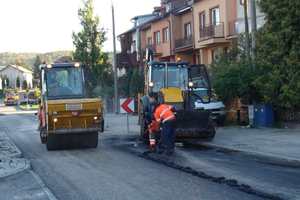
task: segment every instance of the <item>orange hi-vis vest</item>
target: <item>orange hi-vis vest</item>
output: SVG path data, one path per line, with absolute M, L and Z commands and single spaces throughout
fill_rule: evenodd
M 157 122 L 158 123 L 162 122 L 163 123 L 170 120 L 175 119 L 175 117 L 172 111 L 170 110 L 174 107 L 166 104 L 161 104 L 161 105 L 157 107 L 155 112 L 154 115 L 155 118 Z

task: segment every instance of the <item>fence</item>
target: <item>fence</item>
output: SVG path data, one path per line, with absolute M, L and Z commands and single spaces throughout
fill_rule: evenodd
M 115 98 L 102 98 L 102 103 L 104 112 L 107 113 L 115 113 Z M 133 97 L 134 99 L 134 114 L 137 114 L 138 110 L 138 99 L 137 97 Z M 120 113 L 120 101 L 118 97 L 118 107 L 117 112 Z

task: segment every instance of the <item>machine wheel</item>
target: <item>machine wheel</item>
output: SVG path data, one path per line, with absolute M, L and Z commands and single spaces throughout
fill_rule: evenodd
M 53 134 L 48 134 L 48 136 L 46 140 L 46 147 L 48 151 L 55 150 L 55 143 L 54 145 L 55 139 L 54 140 L 55 135 Z
M 46 143 L 47 139 L 47 137 L 42 137 L 42 131 L 40 131 L 40 135 L 41 143 L 44 144 Z
M 48 151 L 57 150 L 71 149 L 84 148 L 96 148 L 98 144 L 98 132 L 92 132 L 88 133 L 83 133 L 53 134 L 48 134 L 48 136 L 46 142 L 46 146 Z
M 220 126 L 224 126 L 225 121 L 217 121 L 217 125 Z

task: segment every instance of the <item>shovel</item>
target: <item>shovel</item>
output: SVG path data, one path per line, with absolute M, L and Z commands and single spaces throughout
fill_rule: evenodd
M 139 140 L 149 131 L 149 127 L 142 135 L 135 140 L 134 147 L 138 147 Z

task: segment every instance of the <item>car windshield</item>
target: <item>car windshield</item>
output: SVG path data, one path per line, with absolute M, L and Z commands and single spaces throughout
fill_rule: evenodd
M 182 90 L 187 90 L 188 76 L 188 71 L 187 67 L 169 66 L 168 67 L 168 87 L 174 86 L 172 87 L 178 87 Z M 165 75 L 166 77 L 165 70 L 165 66 L 161 67 L 162 66 L 156 67 L 153 66 L 152 75 L 152 80 L 150 80 L 154 83 L 153 92 L 157 92 L 164 87 L 165 83 Z
M 210 86 L 209 82 L 207 79 L 207 75 L 206 70 L 204 67 L 204 66 L 199 65 L 197 66 L 191 66 L 191 77 L 193 84 L 193 93 L 197 95 L 202 99 L 203 103 L 211 101 L 210 100 L 207 91 Z
M 46 86 L 47 90 L 47 94 L 48 98 L 54 97 L 53 98 L 59 97 L 68 98 L 74 98 L 74 96 L 82 97 L 84 92 L 83 88 L 83 84 L 82 69 L 80 68 L 75 68 L 71 67 L 73 68 L 54 68 L 47 71 L 45 75 L 47 78 L 44 86 Z
M 207 79 L 207 76 L 205 68 L 201 66 L 196 66 L 191 68 L 191 77 L 193 84 L 195 88 L 204 88 L 209 87 L 209 83 Z

